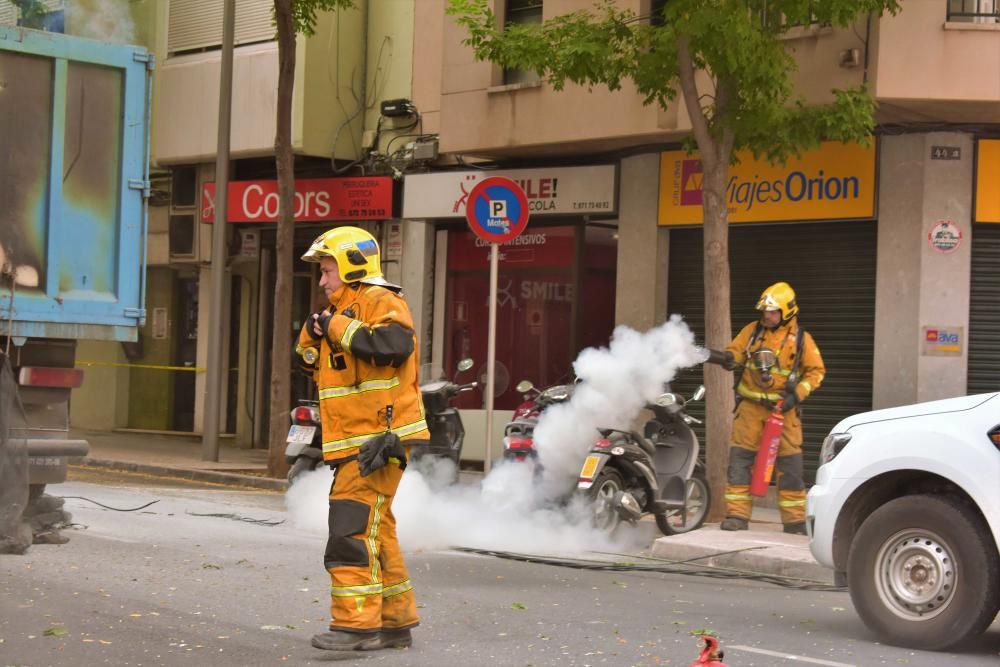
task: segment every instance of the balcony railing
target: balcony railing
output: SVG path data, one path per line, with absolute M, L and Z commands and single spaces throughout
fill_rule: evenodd
M 1000 23 L 1000 1 L 996 0 L 947 0 L 947 15 L 946 20 L 950 22 L 983 23 Z

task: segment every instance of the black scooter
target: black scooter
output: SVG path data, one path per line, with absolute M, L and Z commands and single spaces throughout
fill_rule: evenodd
M 459 393 L 477 388 L 478 383 L 459 384 L 443 379 L 423 384 L 420 387 L 430 438 L 426 440 L 407 440 L 406 445 L 412 445 L 411 459 L 415 461 L 425 457 L 438 457 L 450 459 L 458 470 L 465 432 L 459 412 L 449 404 Z M 292 413 L 292 425 L 288 433 L 285 453 L 286 461 L 290 466 L 288 477 L 289 484 L 303 472 L 312 471 L 323 463 L 322 442 L 318 401 L 299 400 L 299 405 Z M 472 359 L 463 359 L 457 366 L 458 374 L 473 367 Z
M 443 378 L 420 385 L 420 387 L 430 438 L 426 440 L 409 440 L 405 443 L 411 446 L 410 455 L 413 462 L 428 457 L 433 457 L 449 459 L 455 464 L 456 476 L 459 467 L 465 432 L 460 413 L 457 409 L 451 406 L 451 402 L 459 393 L 472 390 L 478 386 L 478 382 L 460 384 Z M 466 358 L 457 363 L 456 381 L 460 374 L 472 368 L 473 360 Z
M 633 522 L 648 514 L 653 514 L 659 529 L 667 536 L 696 530 L 703 524 L 709 510 L 711 498 L 703 463 L 699 459 L 700 442 L 689 424 L 702 423 L 685 412 L 686 400 L 678 394 L 667 392 L 645 407 L 653 412 L 653 416 L 645 425 L 644 433 L 604 428 L 584 462 L 578 479 L 578 488 L 592 504 L 594 525 L 610 533 L 623 521 Z M 704 387 L 700 387 L 690 400 L 700 400 L 704 395 Z

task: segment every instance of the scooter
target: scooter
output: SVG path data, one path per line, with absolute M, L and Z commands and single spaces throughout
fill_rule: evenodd
M 315 469 L 323 463 L 321 430 L 318 401 L 308 400 L 298 400 L 299 405 L 292 412 L 291 418 L 292 422 L 286 440 L 285 458 L 289 468 L 287 478 L 290 485 L 301 474 Z
M 420 387 L 430 438 L 426 440 L 409 440 L 405 443 L 412 446 L 409 454 L 414 462 L 427 457 L 435 457 L 449 459 L 454 463 L 457 476 L 465 433 L 460 413 L 457 409 L 451 406 L 451 402 L 458 394 L 475 389 L 479 383 L 475 381 L 463 384 L 445 379 L 440 379 L 420 385 Z M 472 368 L 473 360 L 466 358 L 461 360 L 457 365 L 456 381 L 459 374 Z
M 594 525 L 610 533 L 623 521 L 633 522 L 648 514 L 653 514 L 659 529 L 666 535 L 685 533 L 697 529 L 703 524 L 709 509 L 711 498 L 703 463 L 699 459 L 700 444 L 690 424 L 702 423 L 685 412 L 686 400 L 679 394 L 668 392 L 660 395 L 653 403 L 646 406 L 654 415 L 645 425 L 644 433 L 604 428 L 584 462 L 579 476 L 577 488 L 592 503 Z M 702 400 L 705 391 L 702 385 L 689 400 Z
M 505 427 L 503 459 L 513 461 L 523 461 L 537 458 L 537 452 L 533 444 L 533 431 L 543 411 L 552 405 L 565 402 L 571 398 L 574 384 L 555 385 L 544 390 L 538 390 L 530 380 L 523 380 L 514 388 L 518 393 L 525 394 L 525 400 L 516 407 L 511 420 Z

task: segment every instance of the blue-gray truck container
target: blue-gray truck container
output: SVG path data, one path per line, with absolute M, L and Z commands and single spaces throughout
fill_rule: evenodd
M 18 379 L 20 396 L 27 412 L 29 442 L 40 443 L 35 453 L 53 453 L 60 439 L 67 444 L 65 452 L 80 453 L 67 441 L 69 389 L 80 383 L 82 371 L 74 368 L 76 340 L 135 341 L 144 318 L 150 103 L 152 59 L 146 49 L 14 27 L 0 27 L 0 228 L 0 353 L 9 355 Z M 63 481 L 65 474 L 65 459 L 51 471 L 41 464 L 53 458 L 36 456 L 31 467 L 32 485 Z

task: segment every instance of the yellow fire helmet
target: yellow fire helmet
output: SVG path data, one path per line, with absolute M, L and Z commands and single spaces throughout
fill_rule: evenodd
M 787 282 L 778 282 L 768 287 L 762 294 L 756 306 L 757 311 L 767 311 L 780 310 L 782 314 L 782 321 L 787 322 L 798 313 L 798 309 L 795 292 Z
M 379 245 L 371 234 L 361 228 L 349 226 L 335 228 L 325 232 L 315 239 L 309 249 L 300 259 L 311 262 L 318 262 L 324 257 L 331 257 L 336 261 L 341 280 L 346 284 L 358 282 L 386 286 L 391 285 L 384 279 L 381 267 Z

